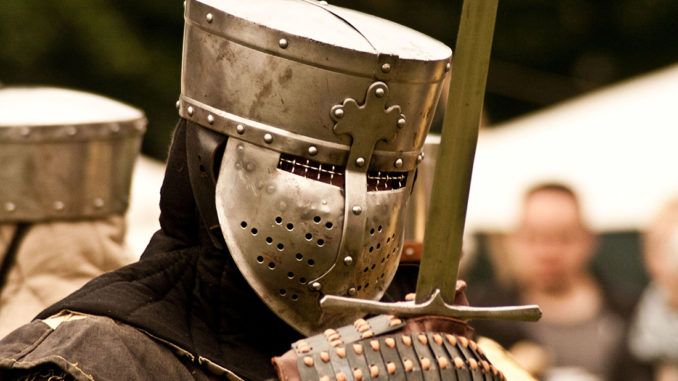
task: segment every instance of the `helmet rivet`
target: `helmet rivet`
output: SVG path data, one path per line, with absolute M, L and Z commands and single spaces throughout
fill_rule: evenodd
M 417 160 L 417 163 L 421 163 L 423 160 L 425 156 L 423 152 L 422 152 L 420 153 L 419 153 L 416 160 Z
M 320 283 L 316 281 L 311 284 L 311 288 L 316 291 L 319 291 L 321 289 L 321 285 Z
M 362 212 L 362 208 L 360 206 L 356 205 L 357 206 L 353 206 L 352 209 L 353 214 L 358 215 L 360 215 Z
M 31 131 L 29 127 L 22 127 L 20 131 L 21 135 L 23 136 L 27 136 L 29 135 Z
M 379 87 L 375 90 L 375 94 L 378 98 L 382 98 L 385 94 L 385 89 L 383 87 Z
M 209 12 L 206 16 L 206 20 L 209 24 L 210 23 L 213 21 L 213 15 L 210 13 Z
M 111 132 L 116 133 L 118 133 L 120 130 L 120 125 L 118 124 L 112 124 L 110 127 Z
M 188 115 L 191 116 L 192 116 L 194 111 L 192 106 L 189 106 L 187 109 Z
M 348 289 L 348 295 L 353 296 L 355 296 L 357 293 L 357 291 L 355 287 L 352 287 Z
M 358 157 L 355 161 L 356 166 L 361 167 L 363 167 L 365 164 L 365 159 L 361 157 Z
M 239 134 L 243 134 L 245 131 L 245 129 L 243 125 L 239 124 L 236 127 L 236 132 Z
M 403 160 L 400 158 L 399 158 L 395 160 L 394 165 L 395 168 L 401 168 L 403 164 Z
M 4 206 L 5 210 L 8 212 L 14 212 L 16 209 L 16 205 L 12 202 L 6 202 Z
M 207 116 L 207 120 L 209 124 L 213 124 L 215 119 L 214 120 L 214 116 L 210 114 L 210 115 Z
M 69 136 L 73 136 L 77 134 L 77 128 L 73 126 L 69 126 L 66 131 Z
M 318 151 L 317 147 L 313 146 L 310 146 L 308 149 L 308 151 L 309 155 L 313 156 L 317 154 L 318 152 Z
M 350 256 L 346 256 L 343 260 L 344 264 L 347 266 L 349 266 L 353 264 L 353 258 Z
M 97 208 L 102 208 L 104 205 L 104 200 L 100 198 L 96 198 L 95 200 L 94 198 L 94 206 Z
M 281 38 L 279 41 L 279 47 L 283 49 L 286 49 L 288 46 L 288 42 L 285 38 Z
M 405 127 L 406 123 L 406 119 L 405 118 L 401 116 L 397 121 L 397 126 L 398 128 L 402 128 Z
M 180 100 L 177 100 L 175 104 L 176 109 L 179 110 L 180 108 L 181 103 Z
M 264 135 L 264 141 L 269 144 L 272 143 L 273 140 L 273 136 L 270 134 L 268 133 Z
M 451 66 L 450 62 L 448 62 L 447 64 L 446 62 L 445 69 L 446 72 L 450 70 Z
M 344 116 L 344 112 L 343 108 L 337 108 L 334 110 L 334 114 L 335 118 L 340 119 Z
M 388 63 L 384 63 L 381 67 L 381 71 L 384 73 L 389 73 L 391 69 L 391 65 Z
M 63 202 L 61 201 L 55 201 L 53 207 L 54 205 L 54 209 L 58 211 L 62 211 L 63 210 L 65 206 Z

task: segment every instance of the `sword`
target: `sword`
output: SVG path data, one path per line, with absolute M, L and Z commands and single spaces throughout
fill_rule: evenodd
M 389 313 L 405 317 L 430 314 L 449 316 L 465 320 L 478 319 L 502 319 L 536 321 L 541 317 L 541 310 L 535 305 L 508 307 L 473 307 L 453 305 L 455 297 L 459 262 L 461 255 L 463 233 L 475 151 L 477 143 L 479 125 L 488 71 L 498 0 L 467 0 L 463 3 L 446 113 L 442 130 L 439 155 L 436 166 L 415 297 L 414 301 L 390 303 L 329 295 L 323 297 L 319 303 L 323 309 L 341 308 L 358 310 L 368 313 Z

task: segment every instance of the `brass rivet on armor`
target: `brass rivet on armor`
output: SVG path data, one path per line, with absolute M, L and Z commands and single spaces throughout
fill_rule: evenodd
M 357 206 L 353 206 L 352 211 L 354 215 L 360 215 L 362 213 L 362 209 L 361 207 L 356 205 Z
M 189 106 L 187 109 L 188 115 L 191 116 L 193 115 L 194 110 L 192 106 Z
M 455 345 L 457 344 L 457 340 L 455 336 L 451 334 L 446 334 L 446 337 L 450 344 Z
M 310 146 L 308 149 L 308 154 L 312 156 L 316 155 L 318 152 L 318 150 L 316 146 Z
M 328 352 L 327 351 L 323 351 L 321 352 L 320 352 L 319 356 L 322 361 L 326 363 L 330 361 L 330 357 Z
M 4 206 L 4 209 L 8 212 L 14 212 L 16 209 L 16 205 L 12 202 L 6 202 Z
M 429 370 L 431 366 L 431 360 L 425 357 L 421 357 L 420 360 L 422 368 L 424 371 L 428 371 Z
M 401 168 L 403 165 L 403 160 L 400 158 L 399 158 L 395 160 L 394 165 L 395 168 Z
M 281 38 L 278 43 L 280 48 L 285 49 L 288 47 L 288 42 L 285 38 Z
M 447 64 L 446 62 L 445 69 L 446 72 L 450 70 L 451 66 L 452 65 L 448 62 Z
M 472 340 L 469 342 L 469 346 L 473 351 L 477 351 L 478 348 L 477 343 Z
M 470 358 L 466 361 L 468 361 L 470 369 L 473 370 L 479 369 L 478 368 L 478 364 L 476 360 L 472 358 Z
M 427 335 L 421 334 L 418 335 L 418 339 L 423 345 L 427 345 L 428 344 L 428 340 L 426 336 Z
M 215 119 L 213 115 L 212 116 L 211 114 L 207 116 L 207 120 L 210 125 L 213 124 Z
M 343 345 L 343 342 L 340 340 L 334 340 L 336 341 L 331 341 L 330 344 L 332 347 L 337 347 Z
M 380 344 L 378 340 L 371 340 L 370 343 L 371 348 L 375 351 L 379 351 L 380 349 Z
M 357 327 L 360 326 L 367 324 L 368 324 L 367 321 L 362 318 L 358 318 L 360 319 L 355 320 L 353 324 L 353 325 Z
M 336 373 L 335 376 L 337 381 L 346 381 L 347 379 L 347 377 L 345 373 L 340 371 L 341 372 Z
M 212 13 L 208 13 L 206 16 L 206 20 L 209 24 L 210 23 L 213 21 L 213 17 Z
M 480 364 L 482 367 L 484 372 L 489 372 L 490 370 L 490 366 L 489 362 L 485 360 L 481 360 L 480 363 Z
M 309 353 L 311 350 L 310 346 L 305 346 L 303 347 L 299 347 L 299 353 L 305 354 L 303 353 Z
M 314 363 L 313 358 L 310 356 L 305 356 L 303 360 L 305 365 L 309 367 L 312 367 Z
M 316 281 L 311 284 L 311 288 L 316 291 L 319 291 L 321 289 L 321 285 L 320 283 Z
M 344 347 L 337 347 L 335 351 L 338 356 L 343 359 L 346 355 L 346 352 Z
M 95 198 L 93 202 L 94 206 L 97 208 L 102 208 L 104 205 L 104 200 L 100 198 Z
M 379 98 L 382 98 L 386 93 L 385 89 L 383 87 L 379 87 L 375 89 L 375 96 Z
M 329 328 L 327 329 L 322 333 L 326 336 L 329 336 L 333 334 L 337 333 L 337 331 L 333 329 Z
M 498 370 L 494 365 L 490 365 L 490 370 L 492 373 L 492 374 L 496 376 L 497 375 L 499 371 Z
M 334 109 L 333 114 L 335 118 L 340 119 L 344 116 L 344 112 L 343 108 L 339 108 L 341 107 Z
M 389 362 L 386 363 L 386 368 L 388 373 L 392 375 L 395 374 L 395 373 L 397 369 L 395 363 L 389 361 Z
M 273 139 L 273 136 L 270 134 L 268 133 L 264 135 L 264 141 L 268 144 L 272 143 Z
M 437 360 L 438 364 L 440 369 L 446 369 L 449 363 L 447 359 L 444 357 L 438 357 Z
M 55 204 L 53 205 L 55 210 L 60 211 L 64 209 L 65 207 L 64 203 L 61 201 L 57 201 L 53 203 Z
M 365 164 L 365 159 L 361 157 L 358 157 L 355 161 L 355 163 L 357 167 L 363 167 Z
M 458 336 L 460 342 L 462 346 L 466 348 L 469 344 L 469 340 L 465 337 L 461 336 Z
M 329 376 L 323 376 L 319 378 L 319 381 L 329 381 L 331 380 Z
M 327 339 L 330 341 L 336 341 L 340 339 L 340 337 L 338 333 L 336 332 L 333 333 L 327 336 Z
M 406 372 L 411 372 L 413 369 L 413 362 L 409 359 L 404 359 L 403 362 L 404 367 Z
M 406 346 L 410 346 L 412 342 L 411 339 L 411 337 L 403 334 L 401 337 L 402 341 Z
M 363 333 L 362 332 L 361 338 L 368 338 L 374 336 L 374 333 L 370 330 L 367 331 Z
M 352 287 L 348 289 L 348 294 L 349 296 L 353 296 L 357 295 L 357 291 L 355 287 Z
M 394 348 L 396 344 L 394 339 L 391 337 L 389 337 L 384 340 L 384 341 L 386 345 L 390 348 Z
M 424 157 L 425 156 L 423 152 L 419 154 L 418 153 L 416 160 L 417 164 L 421 163 L 423 161 Z
M 357 368 L 356 368 L 354 369 L 353 370 L 353 375 L 355 380 L 358 381 L 362 381 L 362 373 L 361 369 Z
M 464 361 L 461 359 L 462 358 L 457 356 L 457 357 L 454 358 L 453 361 L 456 368 L 459 369 L 463 368 L 464 364 Z
M 72 136 L 76 135 L 78 131 L 77 128 L 73 126 L 69 126 L 66 131 L 66 133 L 70 136 Z
M 353 258 L 350 256 L 346 256 L 343 260 L 344 264 L 347 266 L 349 266 L 353 264 Z
M 181 101 L 179 100 L 177 100 L 175 104 L 176 109 L 179 110 L 181 105 Z
M 363 348 L 361 344 L 357 343 L 356 342 L 353 346 L 354 352 L 358 355 L 362 355 L 363 351 Z
M 401 116 L 397 121 L 396 125 L 397 125 L 398 128 L 402 128 L 405 127 L 406 123 L 406 119 L 405 118 Z
M 443 340 L 441 335 L 437 333 L 432 336 L 436 344 L 441 345 L 443 344 Z
M 389 323 L 389 327 L 395 326 L 397 325 L 402 324 L 402 320 L 397 318 L 393 318 Z
M 245 129 L 243 125 L 239 124 L 236 127 L 236 132 L 239 134 L 243 134 L 245 131 Z
M 388 63 L 383 63 L 381 67 L 381 71 L 384 73 L 389 73 L 391 69 L 391 65 Z
M 372 379 L 373 378 L 377 378 L 379 375 L 379 369 L 377 365 L 373 364 L 369 366 Z
M 358 328 L 358 332 L 363 333 L 369 330 L 370 328 L 371 327 L 367 324 L 363 324 L 365 325 L 360 325 Z

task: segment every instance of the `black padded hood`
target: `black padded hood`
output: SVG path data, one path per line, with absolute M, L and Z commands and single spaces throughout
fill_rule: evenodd
M 249 286 L 237 268 L 226 248 L 219 249 L 220 243 L 211 236 L 199 211 L 207 213 L 204 202 L 199 209 L 189 178 L 187 151 L 187 129 L 200 127 L 181 119 L 175 129 L 161 192 L 160 230 L 154 234 L 141 257 L 140 261 L 94 279 L 79 290 L 42 312 L 37 318 L 45 318 L 64 309 L 98 315 L 108 316 L 141 329 L 158 338 L 176 345 L 197 357 L 202 356 L 248 379 L 263 379 L 276 377 L 270 362 L 271 357 L 284 353 L 300 335 L 270 311 Z

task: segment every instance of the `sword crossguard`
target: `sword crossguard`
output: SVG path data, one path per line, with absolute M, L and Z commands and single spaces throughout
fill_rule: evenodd
M 391 314 L 402 317 L 411 317 L 425 315 L 437 315 L 451 317 L 464 320 L 481 320 L 492 319 L 522 321 L 538 321 L 543 313 L 537 305 L 490 307 L 477 307 L 446 304 L 439 289 L 435 289 L 429 298 L 420 304 L 414 301 L 384 302 L 362 299 L 329 295 L 324 296 L 320 301 L 321 308 L 325 310 L 351 309 L 366 313 L 381 314 Z

